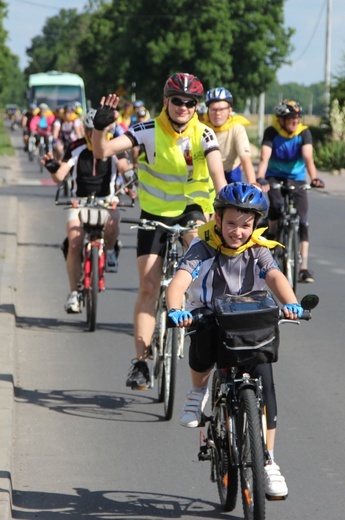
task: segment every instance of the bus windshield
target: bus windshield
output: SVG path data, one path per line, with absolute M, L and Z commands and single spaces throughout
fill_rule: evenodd
M 38 105 L 45 102 L 52 110 L 67 105 L 73 105 L 76 101 L 80 102 L 82 99 L 82 92 L 80 86 L 64 85 L 42 85 L 38 86 L 31 86 L 30 100 Z

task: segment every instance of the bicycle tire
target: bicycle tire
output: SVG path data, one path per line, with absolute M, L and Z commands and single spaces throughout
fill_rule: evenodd
M 179 330 L 176 328 L 167 328 L 164 342 L 163 355 L 163 363 L 162 386 L 163 394 L 165 419 L 168 420 L 172 419 L 175 396 L 176 381 L 177 359 L 179 340 Z
M 261 430 L 261 423 L 257 403 L 257 399 L 253 388 L 247 387 L 240 391 L 239 400 L 238 429 L 238 437 L 240 468 L 241 490 L 244 515 L 246 520 L 265 520 L 265 501 L 264 470 L 264 454 Z
M 295 293 L 296 290 L 298 275 L 298 234 L 297 230 L 295 226 L 290 226 L 287 238 L 286 257 L 286 263 L 285 268 L 286 272 L 286 276 Z
M 91 267 L 91 271 L 90 276 L 91 276 L 89 289 L 86 290 L 87 310 L 87 324 L 89 332 L 94 332 L 96 328 L 97 314 L 97 303 L 98 297 L 99 279 L 98 262 L 99 250 L 97 246 L 92 246 L 90 254 Z
M 163 366 L 163 356 L 164 340 L 166 332 L 166 308 L 164 302 L 164 294 L 162 291 L 157 303 L 156 316 L 156 325 L 154 334 L 151 345 L 151 353 L 153 360 L 153 364 L 151 374 L 151 384 L 153 387 L 153 378 L 157 379 L 158 399 L 160 403 L 164 401 L 164 395 Z
M 283 225 L 278 224 L 277 239 L 277 240 L 283 246 L 278 245 L 273 249 L 273 255 L 276 262 L 280 270 L 285 274 L 285 248 L 281 246 L 286 247 L 287 243 L 287 239 L 285 235 L 285 230 Z
M 211 450 L 211 475 L 215 470 L 218 493 L 222 508 L 226 511 L 230 511 L 234 510 L 236 506 L 238 486 L 238 472 L 237 465 L 232 461 L 228 426 L 229 416 L 227 409 L 226 403 L 221 403 L 214 408 L 219 390 L 220 386 L 220 380 L 217 369 L 213 374 L 211 400 L 214 419 L 210 429 L 212 438 L 214 445 Z

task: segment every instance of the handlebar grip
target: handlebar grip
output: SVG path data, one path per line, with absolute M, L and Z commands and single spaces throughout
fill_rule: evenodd
M 307 321 L 311 319 L 312 315 L 311 316 L 311 311 L 307 310 L 304 310 L 303 313 L 303 315 L 295 320 L 290 320 L 292 321 L 305 320 Z M 288 320 L 287 319 L 284 314 L 282 310 L 280 310 L 279 313 L 279 320 L 284 319 Z

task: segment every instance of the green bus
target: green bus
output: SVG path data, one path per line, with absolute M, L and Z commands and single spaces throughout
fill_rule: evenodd
M 29 76 L 28 87 L 28 99 L 29 103 L 37 103 L 35 104 L 46 103 L 52 110 L 67 105 L 72 105 L 76 102 L 80 102 L 84 113 L 86 112 L 87 105 L 86 101 L 84 81 L 79 75 L 72 73 L 61 72 L 53 70 L 48 72 L 32 74 Z

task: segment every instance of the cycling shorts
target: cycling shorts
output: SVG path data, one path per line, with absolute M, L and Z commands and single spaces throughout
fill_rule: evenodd
M 66 217 L 66 223 L 70 223 L 69 222 L 78 220 L 79 222 L 79 214 L 80 208 L 68 208 Z M 115 219 L 119 219 L 120 215 L 120 213 L 118 209 L 114 209 L 116 210 L 108 210 L 109 213 L 111 217 Z
M 155 254 L 164 258 L 166 238 L 166 232 L 162 227 L 155 230 L 146 230 L 138 229 L 137 240 L 137 257 L 145 255 Z M 197 203 L 186 207 L 185 211 L 177 217 L 164 217 L 151 214 L 144 211 L 141 212 L 140 217 L 144 219 L 158 221 L 171 226 L 177 224 L 177 223 L 184 227 L 190 220 L 207 222 L 201 207 Z
M 202 373 L 209 371 L 215 366 L 216 358 L 216 354 L 214 346 L 214 340 L 216 332 L 213 326 L 209 328 L 203 328 L 190 335 L 189 362 L 190 368 L 197 372 Z M 267 413 L 267 426 L 270 430 L 276 428 L 277 414 L 277 404 L 272 366 L 271 362 L 258 365 L 245 367 L 245 370 L 249 372 L 253 378 L 262 377 L 263 392 Z

